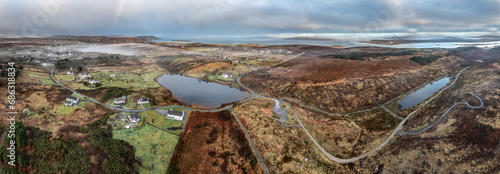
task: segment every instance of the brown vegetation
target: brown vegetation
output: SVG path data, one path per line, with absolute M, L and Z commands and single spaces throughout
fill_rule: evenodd
M 249 87 L 259 93 L 269 96 L 280 98 L 289 98 L 294 99 L 311 106 L 324 110 L 337 113 L 341 113 L 373 107 L 378 105 L 418 86 L 423 83 L 444 75 L 454 73 L 460 69 L 459 65 L 463 60 L 456 57 L 445 57 L 427 66 L 421 66 L 409 60 L 409 56 L 401 56 L 384 59 L 377 59 L 365 61 L 349 60 L 330 58 L 321 59 L 314 57 L 310 57 L 298 58 L 288 62 L 269 69 L 260 70 L 243 77 L 242 82 Z
M 196 112 L 194 111 L 190 112 L 189 119 L 184 132 L 182 134 L 169 168 L 170 172 L 191 173 L 261 173 L 263 172 L 253 153 L 245 137 L 245 135 L 238 126 L 230 112 L 228 110 L 215 113 Z

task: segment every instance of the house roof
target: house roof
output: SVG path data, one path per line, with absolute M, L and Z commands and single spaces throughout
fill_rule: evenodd
M 172 110 L 168 110 L 168 114 L 170 115 L 181 116 L 183 115 L 183 112 L 181 111 Z
M 140 114 L 139 116 L 138 113 L 132 113 L 130 116 L 131 119 L 133 120 L 137 120 L 141 118 Z
M 78 98 L 73 96 L 68 96 L 66 99 L 72 100 L 76 100 L 74 101 L 78 100 Z
M 142 98 L 138 101 L 142 102 L 149 101 L 149 98 Z
M 124 102 L 127 100 L 124 98 L 116 98 L 115 97 L 114 102 Z

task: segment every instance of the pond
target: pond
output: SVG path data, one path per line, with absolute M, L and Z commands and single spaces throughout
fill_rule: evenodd
M 450 77 L 446 77 L 439 80 L 432 82 L 428 84 L 422 88 L 408 95 L 400 101 L 396 104 L 398 104 L 400 108 L 398 109 L 404 109 L 413 107 L 413 106 L 422 102 L 432 95 L 434 93 L 443 87 L 450 81 Z
M 161 76 L 157 78 L 158 83 L 164 87 L 170 90 L 176 98 L 186 104 L 200 106 L 209 109 L 220 107 L 222 104 L 226 104 L 242 100 L 250 96 L 248 92 L 238 89 L 216 83 L 203 81 L 199 79 L 180 75 L 174 75 L 166 74 Z

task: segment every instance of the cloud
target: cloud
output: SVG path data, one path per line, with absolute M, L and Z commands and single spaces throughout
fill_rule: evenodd
M 500 28 L 500 1 L 494 0 L 457 0 L 452 2 L 445 0 L 423 0 L 419 1 L 401 0 L 383 0 L 379 1 L 363 0 L 311 0 L 307 1 L 293 0 L 184 0 L 180 1 L 168 0 L 63 0 L 26 0 L 22 1 L 0 1 L 0 34 L 20 35 L 25 34 L 44 35 L 63 34 L 100 35 L 121 34 L 126 35 L 149 34 L 163 34 L 172 36 L 191 35 L 264 35 L 268 33 L 304 33 L 355 32 L 459 31 L 489 31 L 493 28 Z

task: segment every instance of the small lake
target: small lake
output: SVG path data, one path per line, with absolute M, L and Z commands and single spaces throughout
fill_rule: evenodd
M 166 74 L 161 76 L 157 78 L 158 83 L 164 87 L 170 90 L 176 98 L 186 104 L 191 105 L 195 105 L 210 109 L 216 108 L 224 104 L 230 103 L 242 100 L 250 96 L 248 92 L 238 89 L 216 83 L 203 81 L 199 79 L 180 75 L 172 75 Z
M 428 84 L 422 88 L 408 95 L 400 101 L 397 103 L 402 107 L 398 109 L 404 109 L 413 107 L 413 106 L 422 102 L 432 95 L 434 93 L 443 87 L 450 81 L 450 77 L 446 77 L 439 80 L 432 82 Z

